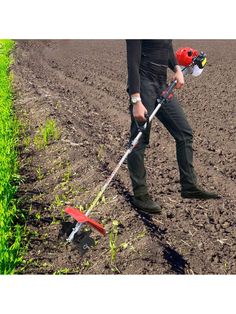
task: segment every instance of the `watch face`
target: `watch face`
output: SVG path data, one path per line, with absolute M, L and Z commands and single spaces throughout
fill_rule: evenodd
M 141 99 L 138 97 L 131 97 L 131 101 L 134 105 L 136 103 Z

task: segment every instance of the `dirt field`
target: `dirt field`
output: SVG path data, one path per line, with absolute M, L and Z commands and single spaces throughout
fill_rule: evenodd
M 163 206 L 163 214 L 153 217 L 140 215 L 129 203 L 131 188 L 126 165 L 124 165 L 105 194 L 105 199 L 90 216 L 104 224 L 108 233 L 112 233 L 113 221 L 119 222 L 117 239 L 112 262 L 109 236 L 103 237 L 96 232 L 85 232 L 72 244 L 67 244 L 65 240 L 73 220 L 63 213 L 67 205 L 77 206 L 90 203 L 126 149 L 129 133 L 128 97 L 126 90 L 126 59 L 125 40 L 55 41 L 17 41 L 14 69 L 16 98 L 15 103 L 16 110 L 25 130 L 24 138 L 29 141 L 21 147 L 21 168 L 22 182 L 18 196 L 28 216 L 29 243 L 25 266 L 18 272 L 27 273 L 134 274 L 236 274 L 236 140 L 236 111 L 235 107 L 236 93 L 236 41 L 174 41 L 174 47 L 189 46 L 207 52 L 208 64 L 200 78 L 187 77 L 185 89 L 176 92 L 194 131 L 194 163 L 201 186 L 218 191 L 223 199 L 205 201 L 185 200 L 180 197 L 174 140 L 157 120 L 153 125 L 150 146 L 146 154 L 146 162 L 150 192 Z M 61 135 L 59 140 L 52 143 L 44 149 L 37 149 L 34 144 L 34 138 L 40 126 L 48 117 L 56 121 Z M 92 248 L 87 251 L 80 251 L 83 243 L 89 235 Z

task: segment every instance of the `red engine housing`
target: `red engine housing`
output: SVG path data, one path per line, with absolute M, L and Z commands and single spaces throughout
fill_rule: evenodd
M 176 52 L 176 57 L 179 65 L 182 66 L 189 66 L 192 62 L 193 58 L 198 56 L 199 55 L 198 51 L 192 48 L 188 47 L 183 47 L 185 48 L 179 48 Z

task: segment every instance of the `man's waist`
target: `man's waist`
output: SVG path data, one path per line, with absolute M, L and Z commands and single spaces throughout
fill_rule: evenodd
M 146 62 L 141 62 L 140 67 L 140 74 L 141 74 L 150 78 L 154 79 L 158 79 L 164 81 L 166 80 L 167 74 L 167 70 L 168 66 L 164 64 L 161 64 L 150 61 L 144 61 Z

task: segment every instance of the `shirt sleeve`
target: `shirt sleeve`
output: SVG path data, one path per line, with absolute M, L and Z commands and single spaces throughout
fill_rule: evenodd
M 168 67 L 173 71 L 175 70 L 175 66 L 179 64 L 178 63 L 176 59 L 175 54 L 173 50 L 172 40 L 169 47 L 169 56 L 168 63 Z
M 131 95 L 135 93 L 140 93 L 140 79 L 139 68 L 141 60 L 142 41 L 140 40 L 126 40 L 127 54 L 127 58 L 128 78 L 128 87 L 127 92 L 128 90 L 129 95 Z

